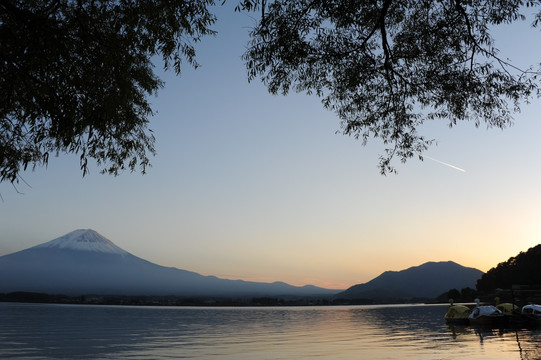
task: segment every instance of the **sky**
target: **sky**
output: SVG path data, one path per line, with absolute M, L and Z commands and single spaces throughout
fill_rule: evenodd
M 196 48 L 200 68 L 193 70 L 186 65 L 180 77 L 156 68 L 166 85 L 151 101 L 156 113 L 149 124 L 156 137 L 157 153 L 147 174 L 125 172 L 117 177 L 101 175 L 95 167 L 83 179 L 77 156 L 65 155 L 50 159 L 48 167 L 25 172 L 16 190 L 8 183 L 0 183 L 0 256 L 32 247 L 78 229 L 92 228 L 126 251 L 155 263 L 224 278 L 269 282 L 283 281 L 296 286 L 310 284 L 339 290 L 368 281 L 388 270 L 398 271 L 430 261 L 451 261 L 485 271 L 541 242 L 541 100 L 534 100 L 515 115 L 515 124 L 506 130 L 478 128 L 468 122 L 449 129 L 445 123 L 427 123 L 419 130 L 439 143 L 428 150 L 424 161 L 395 162 L 399 174 L 380 175 L 377 162 L 385 147 L 376 139 L 367 144 L 340 134 L 339 118 L 324 108 L 316 97 L 293 93 L 286 96 L 271 96 L 259 81 L 248 83 L 242 57 L 253 21 L 250 14 L 233 12 L 234 1 L 217 7 L 217 36 L 205 38 Z M 539 30 L 529 30 L 527 24 L 497 30 L 495 36 L 502 55 L 519 65 L 540 63 L 541 55 Z M 466 171 L 461 171 L 440 162 L 451 164 Z

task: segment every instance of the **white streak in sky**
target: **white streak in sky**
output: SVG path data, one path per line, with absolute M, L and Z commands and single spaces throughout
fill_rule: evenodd
M 424 158 L 426 158 L 436 162 L 447 166 L 462 172 L 466 172 L 467 171 L 463 169 L 453 165 L 436 159 L 423 154 L 424 155 L 420 155 Z

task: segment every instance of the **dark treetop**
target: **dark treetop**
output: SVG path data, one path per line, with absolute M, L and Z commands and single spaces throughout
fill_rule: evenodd
M 317 94 L 326 107 L 336 112 L 341 121 L 343 132 L 366 141 L 371 137 L 380 138 L 388 147 L 380 162 L 381 173 L 392 171 L 391 161 L 394 156 L 404 161 L 425 151 L 433 140 L 425 138 L 418 130 L 424 120 L 443 119 L 451 126 L 461 120 L 503 128 L 508 126 L 522 102 L 538 93 L 537 73 L 529 69 L 519 69 L 499 56 L 489 31 L 495 25 L 523 20 L 526 7 L 539 8 L 540 1 L 476 1 L 380 0 L 376 1 L 330 0 L 239 0 L 237 9 L 256 11 L 259 17 L 244 57 L 250 81 L 259 77 L 272 93 L 287 93 L 291 90 Z M 74 153 L 79 155 L 83 175 L 87 172 L 88 158 L 94 158 L 103 172 L 114 174 L 125 168 L 144 171 L 149 164 L 148 154 L 154 154 L 154 138 L 148 127 L 148 118 L 153 114 L 147 98 L 163 85 L 154 73 L 151 60 L 155 55 L 163 58 L 166 67 L 180 73 L 182 59 L 196 66 L 193 43 L 213 32 L 214 15 L 208 11 L 214 0 L 0 0 L 0 181 L 18 181 L 20 172 L 29 166 L 44 165 L 51 154 Z
M 425 151 L 433 140 L 427 139 L 417 131 L 424 120 L 443 119 L 451 126 L 462 120 L 473 120 L 477 127 L 483 122 L 489 127 L 503 128 L 511 124 L 511 114 L 518 109 L 520 104 L 538 92 L 537 73 L 529 69 L 521 70 L 499 57 L 490 34 L 492 26 L 526 19 L 521 13 L 528 7 L 539 7 L 540 1 L 474 1 L 384 0 L 374 1 L 340 0 L 251 1 L 245 0 L 244 8 L 261 11 L 261 20 L 251 34 L 250 46 L 244 56 L 250 79 L 261 78 L 271 93 L 287 93 L 291 90 L 317 94 L 325 107 L 333 110 L 339 116 L 344 133 L 362 139 L 364 144 L 371 137 L 379 138 L 387 145 L 386 154 L 379 160 L 382 174 L 394 170 L 389 161 L 395 156 L 404 161 Z M 539 21 L 539 12 L 533 26 Z
M 158 55 L 163 58 L 166 68 L 172 68 L 179 74 L 182 59 L 196 66 L 193 44 L 203 35 L 214 33 L 210 28 L 216 18 L 206 9 L 215 2 L 208 0 L 161 1 L 151 0 L 0 0 L 0 181 L 17 181 L 19 172 L 28 166 L 46 164 L 50 155 L 62 152 L 79 154 L 83 175 L 87 172 L 87 158 L 94 158 L 103 172 L 114 174 L 125 168 L 144 171 L 149 162 L 147 154 L 154 154 L 154 138 L 148 127 L 148 117 L 153 114 L 147 98 L 163 85 L 153 72 L 151 57 Z
M 510 289 L 515 285 L 527 285 L 541 286 L 541 244 L 527 250 L 526 252 L 520 252 L 517 256 L 511 257 L 506 261 L 498 264 L 496 267 L 492 268 L 477 281 L 477 290 L 484 292 L 489 292 L 495 289 Z

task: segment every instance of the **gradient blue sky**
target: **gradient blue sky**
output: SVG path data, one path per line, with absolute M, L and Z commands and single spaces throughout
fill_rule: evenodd
M 153 262 L 226 278 L 265 281 L 283 281 L 296 285 L 312 284 L 333 288 L 344 288 L 367 281 L 387 270 L 399 270 L 429 261 L 452 261 L 484 271 L 541 242 L 541 101 L 535 100 L 515 116 L 515 125 L 505 131 L 476 129 L 472 123 L 464 123 L 451 130 L 444 123 L 428 123 L 420 130 L 439 142 L 425 154 L 467 170 L 462 172 L 428 159 L 397 163 L 398 175 L 381 176 L 376 165 L 384 147 L 374 139 L 364 148 L 359 141 L 337 134 L 339 119 L 324 109 L 317 98 L 299 94 L 272 97 L 260 82 L 247 83 L 245 69 L 240 57 L 245 49 L 248 31 L 254 22 L 250 15 L 233 13 L 234 1 L 221 8 L 217 8 L 219 36 L 204 39 L 197 47 L 201 68 L 195 71 L 185 66 L 182 77 L 160 72 L 167 85 L 152 102 L 157 113 L 150 122 L 156 136 L 158 152 L 147 175 L 124 173 L 117 178 L 99 174 L 96 169 L 83 179 L 75 155 L 50 159 L 49 167 L 26 172 L 23 177 L 32 186 L 16 185 L 25 195 L 17 194 L 9 183 L 0 184 L 0 256 L 51 240 L 78 228 L 92 228 L 127 251 Z M 541 62 L 539 30 L 528 31 L 527 24 L 497 31 L 497 39 L 503 55 L 519 65 Z

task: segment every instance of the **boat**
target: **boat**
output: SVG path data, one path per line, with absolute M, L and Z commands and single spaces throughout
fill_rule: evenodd
M 541 324 L 541 305 L 534 304 L 524 305 L 521 311 L 521 314 L 529 319 L 534 321 L 539 324 Z
M 500 310 L 504 315 L 510 317 L 515 315 L 520 312 L 520 308 L 518 306 L 511 303 L 500 303 L 500 298 L 496 296 L 495 300 L 496 308 Z
M 495 297 L 496 308 L 502 312 L 506 320 L 506 325 L 514 328 L 518 328 L 529 327 L 535 325 L 535 321 L 532 321 L 532 319 L 522 314 L 520 307 L 514 304 L 510 303 L 500 303 L 500 297 Z
M 506 319 L 501 310 L 492 305 L 480 305 L 480 300 L 476 299 L 475 301 L 477 305 L 472 311 L 468 317 L 470 325 L 485 326 L 498 326 L 505 325 Z
M 468 324 L 469 322 L 468 316 L 472 313 L 470 308 L 464 305 L 455 305 L 453 299 L 450 299 L 450 305 L 444 317 L 447 323 L 452 324 Z

